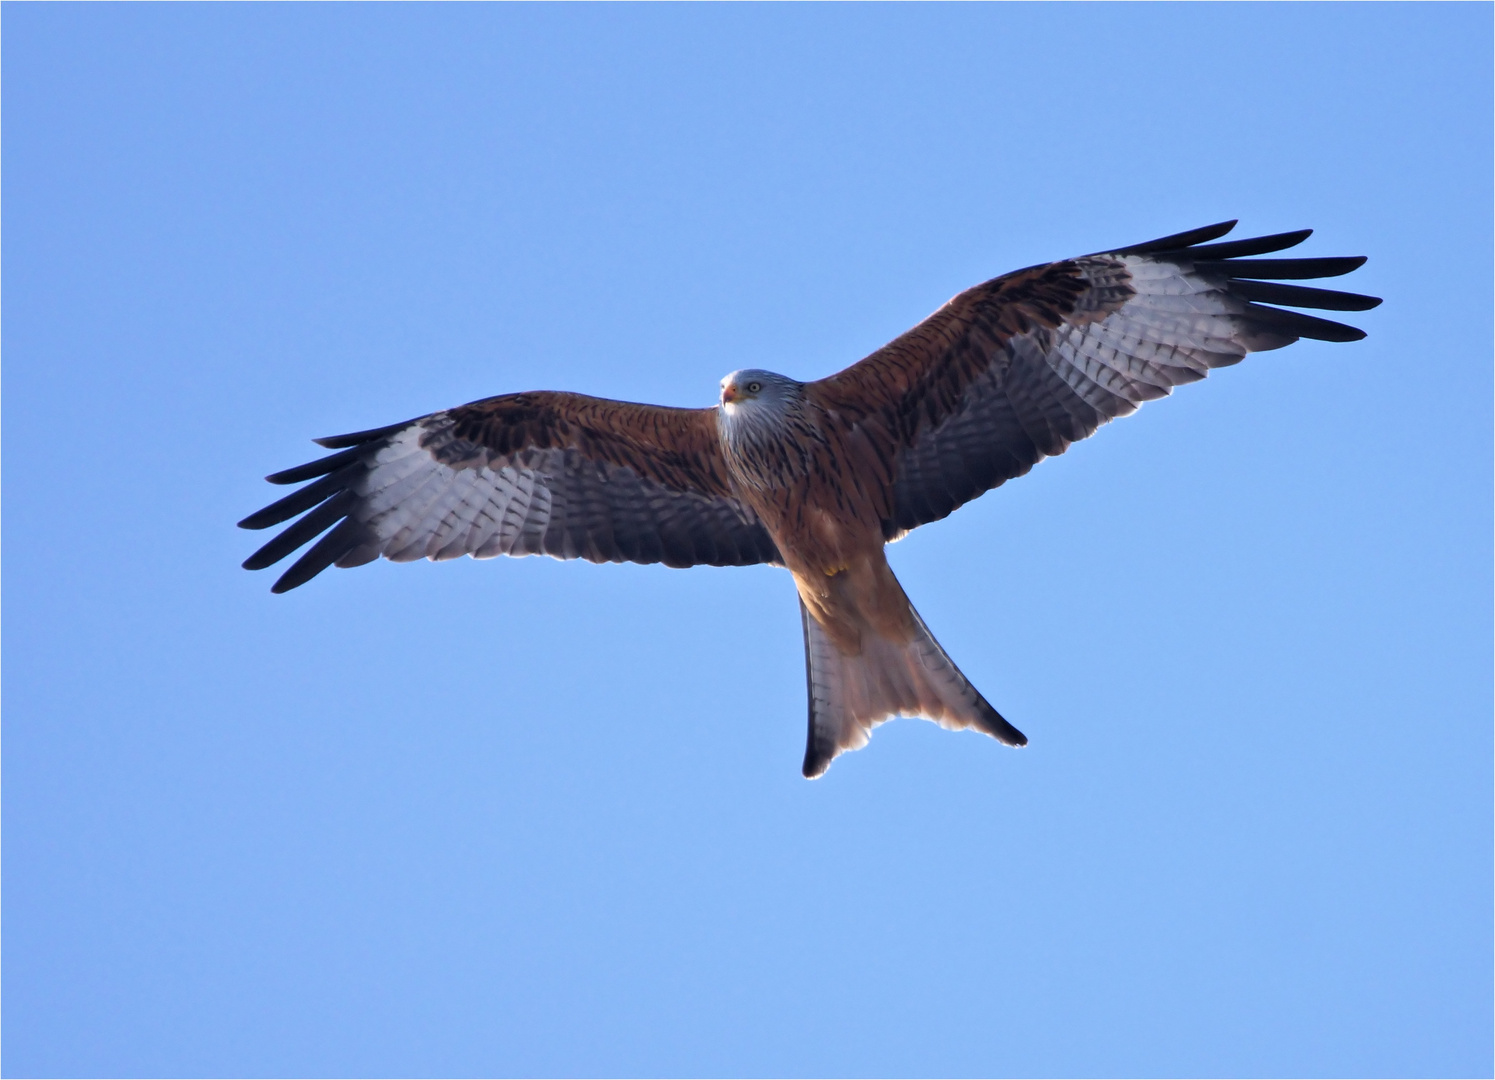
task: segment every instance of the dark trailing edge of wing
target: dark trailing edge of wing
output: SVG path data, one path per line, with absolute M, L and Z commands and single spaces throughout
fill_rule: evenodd
M 1110 253 L 1126 255 L 1138 255 L 1171 252 L 1206 243 L 1229 233 L 1237 223 L 1237 219 L 1228 221 L 1176 234 L 1117 250 Z
M 354 462 L 361 452 L 361 446 L 315 460 L 311 462 L 266 476 L 266 482 L 279 485 L 289 485 L 303 482 L 332 472 L 344 465 Z
M 1250 301 L 1330 310 L 1359 311 L 1372 309 L 1380 303 L 1380 299 L 1357 294 L 1270 282 L 1243 279 L 1233 281 L 1231 288 L 1232 292 Z
M 1339 257 L 1256 259 L 1245 257 L 1268 254 L 1294 247 L 1313 234 L 1307 229 L 1220 243 L 1205 243 L 1227 234 L 1236 223 L 1231 221 L 1117 250 L 1119 255 L 1147 255 L 1155 259 L 1188 264 L 1197 272 L 1223 278 L 1228 292 L 1250 303 L 1249 310 L 1258 329 L 1277 335 L 1337 342 L 1358 341 L 1366 336 L 1359 328 L 1263 304 L 1337 311 L 1363 311 L 1379 306 L 1381 299 L 1359 294 L 1284 284 L 1279 279 L 1296 280 L 1341 276 L 1355 270 L 1367 261 L 1365 256 Z
M 1233 260 L 1191 260 L 1196 270 L 1207 273 L 1218 273 L 1233 279 L 1303 279 L 1340 276 L 1351 272 L 1365 263 L 1366 256 L 1350 257 L 1331 257 L 1291 259 Z
M 259 530 L 281 523 L 317 505 L 345 488 L 347 483 L 361 466 L 358 462 L 354 462 L 325 476 L 313 483 L 247 517 L 238 523 L 239 527 L 251 530 Z
M 1312 236 L 1313 229 L 1305 229 L 1290 232 L 1215 244 L 1191 245 L 1191 256 L 1197 259 L 1203 257 L 1220 260 L 1265 254 L 1295 246 Z
M 279 485 L 295 484 L 331 473 L 346 465 L 358 460 L 368 443 L 394 434 L 408 427 L 415 420 L 408 420 L 400 423 L 360 432 L 314 439 L 315 443 L 329 449 L 343 451 L 308 463 L 272 474 L 265 478 L 268 482 Z M 241 523 L 241 527 L 253 529 L 266 526 Z
M 328 449 L 358 448 L 369 442 L 394 434 L 406 428 L 416 421 L 413 419 L 374 429 L 340 435 L 319 438 L 312 440 L 317 444 Z
M 1254 331 L 1264 330 L 1289 336 L 1293 340 L 1304 338 L 1334 342 L 1349 342 L 1363 339 L 1366 335 L 1363 330 L 1343 324 L 1293 311 L 1249 303 L 1248 310 L 1252 318 Z
M 363 543 L 366 531 L 359 523 L 349 518 L 345 518 L 298 559 L 272 586 L 272 593 L 283 593 L 302 585 Z
M 263 569 L 277 562 L 345 517 L 350 509 L 356 497 L 351 491 L 342 490 L 303 517 L 263 546 L 243 563 L 244 569 L 255 570 Z
M 366 457 L 373 444 L 409 426 L 410 421 L 378 429 L 315 440 L 318 444 L 341 451 L 266 477 L 269 482 L 282 485 L 316 481 L 238 522 L 239 527 L 251 530 L 265 529 L 310 511 L 251 555 L 242 565 L 244 569 L 257 570 L 268 568 L 326 530 L 332 529 L 308 550 L 273 584 L 272 593 L 283 593 L 304 583 L 360 545 L 367 538 L 364 527 L 346 516 L 358 498 L 349 487 L 367 468 Z

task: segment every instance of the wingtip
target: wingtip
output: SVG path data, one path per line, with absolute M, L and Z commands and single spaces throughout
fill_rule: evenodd
M 280 561 L 289 552 L 276 549 L 284 546 L 279 543 L 282 537 L 278 536 L 247 557 L 241 565 L 244 570 L 257 571 L 265 569 Z
M 314 469 L 318 463 L 309 463 L 306 465 L 300 466 L 270 474 L 263 478 L 268 482 L 275 485 L 286 486 L 302 482 L 312 477 L 307 475 L 309 469 Z
M 323 448 L 336 450 L 356 447 L 373 440 L 391 435 L 406 428 L 417 421 L 407 420 L 395 424 L 387 425 L 377 428 L 337 435 L 322 437 L 312 440 Z
M 1185 236 L 1193 234 L 1209 234 L 1210 239 L 1229 234 L 1239 223 L 1239 219 L 1230 219 L 1223 221 L 1197 228 L 1174 236 Z
M 1146 255 L 1169 251 L 1178 251 L 1210 242 L 1226 235 L 1239 223 L 1237 218 L 1170 235 L 1119 249 L 1114 253 L 1125 255 Z

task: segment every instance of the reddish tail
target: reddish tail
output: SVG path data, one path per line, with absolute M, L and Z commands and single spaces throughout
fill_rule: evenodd
M 1026 746 L 1027 738 L 1000 715 L 968 681 L 929 632 L 918 613 L 909 607 L 916 628 L 912 639 L 902 643 L 864 633 L 860 653 L 850 657 L 840 651 L 801 602 L 805 638 L 809 700 L 809 733 L 802 773 L 808 778 L 820 777 L 839 753 L 866 746 L 872 727 L 895 716 L 923 717 L 954 731 L 973 727 L 1010 746 Z

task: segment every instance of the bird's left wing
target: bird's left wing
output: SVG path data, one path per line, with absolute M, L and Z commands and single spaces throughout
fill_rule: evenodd
M 1365 258 L 1250 259 L 1297 245 L 1310 230 L 1213 245 L 1236 224 L 1228 222 L 1115 251 L 1016 271 L 961 293 L 925 321 L 856 365 L 808 386 L 810 397 L 859 435 L 890 478 L 880 509 L 886 540 L 947 515 L 958 506 L 1092 434 L 1101 424 L 1256 351 L 1279 348 L 1304 337 L 1330 341 L 1358 341 L 1362 330 L 1268 304 L 1358 312 L 1378 305 L 1376 298 L 1279 282 L 1344 275 L 1361 265 Z
M 620 402 L 561 392 L 531 392 L 490 398 L 389 427 L 316 440 L 335 454 L 267 477 L 277 484 L 311 483 L 238 524 L 260 530 L 303 515 L 243 563 L 246 569 L 264 569 L 326 532 L 272 587 L 280 593 L 302 584 L 330 565 L 357 566 L 383 556 L 395 561 L 542 554 L 558 557 L 688 566 L 780 563 L 778 550 L 754 512 L 736 497 L 719 450 L 713 409 L 679 409 Z

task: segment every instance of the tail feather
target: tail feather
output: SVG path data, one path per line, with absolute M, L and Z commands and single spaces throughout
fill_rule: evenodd
M 906 643 L 866 634 L 860 653 L 851 657 L 841 652 L 801 601 L 809 701 L 809 727 L 803 774 L 809 779 L 822 775 L 838 754 L 865 746 L 873 727 L 897 715 L 927 718 L 950 730 L 975 728 L 1010 746 L 1026 746 L 1027 738 L 1007 721 L 976 690 L 955 665 L 911 608 L 916 633 Z

